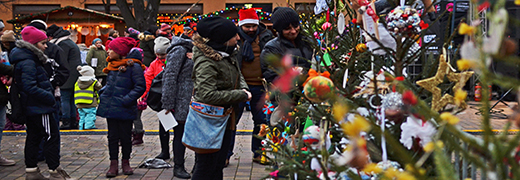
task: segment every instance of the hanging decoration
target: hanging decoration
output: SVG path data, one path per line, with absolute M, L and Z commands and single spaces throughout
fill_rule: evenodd
M 420 25 L 422 21 L 418 11 L 408 6 L 398 6 L 389 13 L 386 18 L 388 31 L 392 33 L 393 35 L 397 35 L 405 37 L 411 37 L 417 34 L 422 30 Z

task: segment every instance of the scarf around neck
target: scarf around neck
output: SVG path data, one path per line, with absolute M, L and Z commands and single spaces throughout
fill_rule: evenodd
M 124 59 L 110 59 L 110 57 L 109 57 L 106 59 L 108 63 L 107 67 L 103 69 L 104 74 L 105 73 L 109 73 L 111 71 L 119 71 L 119 67 L 122 66 L 126 67 L 134 64 L 131 63 L 136 63 L 140 65 L 143 70 L 147 69 L 146 68 L 146 66 L 140 61 L 141 60 L 128 58 Z
M 259 33 L 259 29 L 258 28 L 254 36 L 255 37 L 252 37 L 247 34 L 241 29 L 239 31 L 240 36 L 245 39 L 245 40 L 242 46 L 243 49 L 241 54 L 242 56 L 242 60 L 246 61 L 247 62 L 252 62 L 254 59 L 255 58 L 252 46 L 252 44 L 255 40 L 257 37 Z

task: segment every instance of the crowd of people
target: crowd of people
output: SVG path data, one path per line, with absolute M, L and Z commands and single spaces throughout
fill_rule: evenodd
M 70 32 L 56 25 L 48 26 L 43 20 L 34 20 L 22 30 L 20 40 L 10 31 L 5 31 L 1 38 L 3 51 L 10 55 L 7 63 L 0 63 L 0 74 L 13 81 L 2 81 L 3 85 L 0 89 L 0 129 L 6 123 L 7 85 L 21 88 L 20 96 L 27 114 L 25 151 L 26 179 L 70 179 L 69 175 L 60 167 L 60 140 L 59 129 L 95 129 L 96 116 L 106 118 L 108 133 L 109 167 L 105 177 L 116 177 L 119 173 L 119 147 L 121 147 L 121 162 L 122 174 L 129 175 L 134 174 L 129 161 L 133 145 L 143 144 L 144 131 L 141 117 L 152 82 L 162 71 L 162 108 L 173 115 L 179 124 L 173 128 L 174 136 L 172 143 L 174 168 L 174 177 L 186 179 L 223 179 L 223 170 L 228 164 L 234 148 L 236 127 L 249 100 L 254 125 L 253 134 L 258 134 L 261 124 L 268 123 L 268 117 L 261 111 L 266 91 L 263 82 L 272 83 L 277 77 L 276 72 L 266 62 L 266 57 L 273 55 L 280 57 L 288 53 L 294 54 L 293 64 L 309 70 L 312 51 L 305 36 L 300 33 L 300 18 L 292 8 L 276 7 L 272 15 L 273 28 L 277 36 L 262 23 L 254 9 L 240 9 L 238 26 L 230 20 L 220 17 L 207 17 L 196 23 L 196 30 L 191 26 L 186 26 L 182 35 L 171 34 L 171 26 L 164 24 L 159 27 L 153 26 L 142 32 L 128 27 L 121 38 L 116 30 L 111 31 L 106 42 L 98 38 L 93 40 L 84 64 L 80 59 L 80 52 L 77 45 L 70 39 Z M 161 150 L 156 159 L 170 159 L 170 133 L 160 123 L 159 132 Z M 191 134 L 212 136 L 217 133 L 217 148 L 206 149 L 195 146 Z M 257 152 L 261 147 L 261 140 L 253 136 L 251 148 L 254 163 L 271 164 L 261 160 L 261 154 Z M 187 172 L 185 166 L 185 153 L 187 148 L 194 150 L 196 156 L 192 174 Z M 217 127 L 196 127 L 193 123 L 208 121 L 206 117 L 218 117 L 225 120 Z M 49 167 L 51 177 L 44 177 L 36 164 L 43 159 Z M 0 156 L 0 166 L 15 165 L 12 161 Z M 79 113 L 79 122 L 75 113 Z M 209 128 L 202 132 L 200 128 Z

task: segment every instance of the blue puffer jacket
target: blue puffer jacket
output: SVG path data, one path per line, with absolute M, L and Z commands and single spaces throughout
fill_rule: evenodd
M 125 72 L 117 71 L 109 71 L 107 78 L 107 84 L 99 91 L 100 95 L 100 101 L 96 115 L 110 119 L 135 120 L 137 113 L 137 100 L 145 91 L 146 85 L 143 70 L 139 64 L 134 63 L 134 65 L 127 67 Z
M 57 109 L 53 106 L 57 105 L 53 94 L 53 88 L 47 76 L 45 69 L 43 68 L 43 64 L 47 62 L 47 58 L 41 50 L 28 42 L 19 39 L 16 43 L 16 47 L 11 51 L 10 58 L 11 61 L 14 65 L 14 76 L 15 84 L 22 90 L 20 95 L 25 114 L 29 116 L 52 113 Z

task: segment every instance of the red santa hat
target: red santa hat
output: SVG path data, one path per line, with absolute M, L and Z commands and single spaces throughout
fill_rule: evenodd
M 258 25 L 259 23 L 259 18 L 257 14 L 255 9 L 249 8 L 251 9 L 243 9 L 239 10 L 238 15 L 239 13 L 239 20 L 238 25 L 241 26 L 245 24 L 254 24 Z

